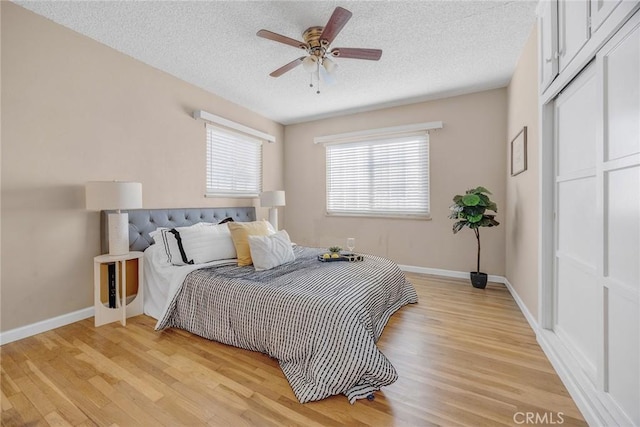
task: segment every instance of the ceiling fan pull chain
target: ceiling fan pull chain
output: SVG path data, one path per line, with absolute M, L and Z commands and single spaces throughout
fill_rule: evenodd
M 310 85 L 309 85 L 312 89 L 313 85 L 313 73 L 309 73 L 310 77 Z
M 317 89 L 316 93 L 319 94 L 320 94 L 320 60 L 318 60 L 317 63 Z

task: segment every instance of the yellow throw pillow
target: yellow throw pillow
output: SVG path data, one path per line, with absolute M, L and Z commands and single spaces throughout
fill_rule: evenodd
M 245 266 L 252 265 L 253 261 L 252 261 L 248 239 L 248 235 L 259 236 L 266 236 L 271 234 L 267 221 L 263 220 L 262 221 L 246 222 L 229 222 L 227 223 L 237 254 L 238 266 Z

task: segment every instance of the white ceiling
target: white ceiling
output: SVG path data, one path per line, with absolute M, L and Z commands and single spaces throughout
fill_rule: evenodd
M 341 114 L 415 102 L 447 96 L 506 86 L 510 79 L 521 51 L 534 23 L 537 0 L 485 1 L 95 1 L 51 2 L 15 1 L 22 6 L 152 66 L 283 124 L 290 124 Z M 333 42 L 334 47 L 380 48 L 384 52 L 378 62 L 352 59 L 337 59 L 337 83 L 324 87 L 319 95 L 309 87 L 309 75 L 300 66 L 278 78 L 269 77 L 269 73 L 305 53 L 296 48 L 257 37 L 256 32 L 263 28 L 299 40 L 307 27 L 325 25 L 337 5 L 350 10 L 354 15 Z

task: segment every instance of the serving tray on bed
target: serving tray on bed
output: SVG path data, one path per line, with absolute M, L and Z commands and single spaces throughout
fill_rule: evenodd
M 318 255 L 318 260 L 322 262 L 346 261 L 350 262 L 363 261 L 364 257 L 361 255 L 356 254 L 352 253 L 345 253 L 336 258 L 323 258 L 323 256 L 322 255 Z

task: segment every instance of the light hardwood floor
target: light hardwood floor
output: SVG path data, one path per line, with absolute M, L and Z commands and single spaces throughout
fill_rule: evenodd
M 276 361 L 265 355 L 235 348 L 200 338 L 180 330 L 153 331 L 154 319 L 143 316 L 128 319 L 126 329 L 117 322 L 94 329 L 93 318 L 2 346 L 0 350 L 2 372 L 1 401 L 3 426 L 46 425 L 154 426 L 205 425 L 237 426 L 324 425 L 470 426 L 525 425 L 526 417 L 541 424 L 587 425 L 536 341 L 534 334 L 504 286 L 492 283 L 484 290 L 473 289 L 468 282 L 413 274 L 407 274 L 419 294 L 420 303 L 404 307 L 392 317 L 378 345 L 398 370 L 399 380 L 376 394 L 375 401 L 359 401 L 351 406 L 343 395 L 302 405 L 297 402 Z

